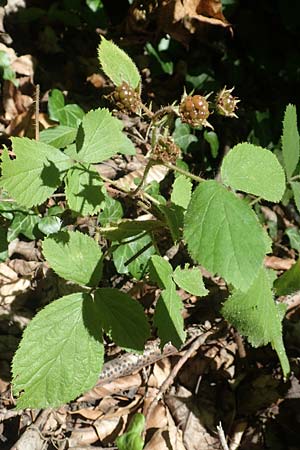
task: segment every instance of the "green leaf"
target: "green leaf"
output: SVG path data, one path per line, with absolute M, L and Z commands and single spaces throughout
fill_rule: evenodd
M 158 329 L 158 334 L 160 338 L 162 348 L 170 341 L 176 348 L 180 348 L 184 343 L 186 336 L 184 329 L 184 321 L 181 312 L 183 309 L 183 303 L 176 291 L 175 283 L 171 281 L 166 289 L 162 291 L 157 303 L 153 319 L 154 324 Z
M 63 148 L 70 144 L 75 140 L 77 132 L 76 128 L 60 125 L 58 126 L 49 128 L 41 131 L 40 136 L 40 141 L 53 146 L 57 148 Z
M 290 369 L 289 364 L 284 347 L 282 337 L 282 308 L 274 302 L 270 282 L 266 270 L 262 268 L 251 286 L 246 292 L 236 291 L 225 303 L 222 309 L 222 313 L 227 320 L 243 335 L 247 336 L 250 343 L 255 347 L 266 345 L 270 343 L 277 353 L 282 367 L 285 378 L 288 374 Z
M 172 276 L 173 270 L 171 264 L 166 260 L 162 257 L 157 255 L 155 255 L 151 257 L 150 264 L 150 275 L 152 280 L 156 282 L 161 289 L 164 289 L 168 287 L 172 282 Z
M 132 276 L 139 280 L 145 275 L 150 257 L 156 252 L 153 246 L 152 240 L 149 234 L 142 233 L 142 234 L 131 237 L 126 239 L 114 250 L 113 255 L 113 260 L 116 267 L 118 273 L 126 273 L 130 272 Z
M 60 125 L 63 125 L 68 127 L 72 127 L 77 129 L 85 115 L 85 113 L 79 105 L 75 104 L 68 104 L 60 111 L 59 115 L 59 119 Z
M 87 6 L 92 10 L 90 11 L 96 12 L 103 7 L 102 2 L 101 0 L 86 0 L 86 2 Z
M 275 155 L 270 151 L 252 144 L 247 143 L 243 143 L 235 146 L 224 158 L 221 169 L 221 175 L 223 183 L 237 190 L 240 190 L 263 198 L 269 201 L 276 202 L 280 202 L 285 190 L 285 176 L 282 168 Z
M 133 417 L 127 431 L 121 436 L 120 436 L 115 440 L 119 450 L 142 450 L 144 445 L 144 439 L 142 438 L 142 434 L 144 429 L 145 423 L 145 417 L 140 413 L 136 413 Z
M 299 139 L 299 135 L 297 127 L 297 119 L 296 106 L 289 104 L 286 109 L 285 112 L 283 123 L 282 148 L 284 165 L 286 173 L 288 179 L 292 176 L 296 168 L 299 158 L 299 147 L 300 143 Z
M 6 149 L 2 155 L 2 173 L 1 184 L 19 204 L 29 208 L 42 203 L 53 194 L 56 189 L 61 183 L 63 172 L 67 170 L 71 163 L 70 159 L 59 150 L 47 144 L 26 138 L 20 138 L 15 137 L 11 138 L 16 156 L 16 160 L 11 160 Z
M 101 42 L 98 48 L 98 56 L 102 69 L 107 76 L 112 80 L 114 84 L 118 86 L 122 84 L 122 82 L 127 82 L 134 90 L 140 85 L 141 81 L 140 75 L 138 70 L 136 66 L 130 57 L 122 50 L 116 45 L 112 42 L 107 40 L 102 36 Z
M 104 350 L 102 340 L 101 329 L 98 322 L 96 309 L 90 296 L 82 293 L 75 293 L 64 297 L 49 304 L 34 317 L 25 330 L 19 347 L 14 357 L 12 366 L 14 395 L 18 395 L 21 391 L 21 397 L 17 400 L 17 408 L 36 408 L 57 407 L 72 400 L 95 385 L 103 364 Z
M 211 272 L 220 274 L 229 283 L 242 290 L 247 290 L 257 275 L 262 265 L 269 241 L 255 214 L 246 202 L 225 189 L 221 184 L 212 180 L 201 183 L 194 192 L 185 217 L 184 235 L 190 253 L 193 258 Z
M 82 216 L 93 215 L 100 211 L 105 201 L 105 187 L 97 171 L 96 171 L 87 165 L 81 164 L 77 164 L 70 168 L 67 174 L 65 182 L 66 184 L 65 191 L 69 208 L 74 212 Z
M 219 149 L 219 141 L 218 136 L 214 131 L 210 131 L 204 130 L 204 132 L 203 136 L 210 146 L 212 157 L 215 158 L 217 157 Z
M 37 237 L 36 233 L 38 225 L 41 219 L 38 215 L 33 214 L 31 211 L 24 212 L 20 211 L 15 213 L 12 222 L 10 223 L 9 230 L 7 236 L 9 242 L 11 242 L 15 239 L 21 234 L 22 234 L 29 239 L 33 240 Z
M 2 226 L 0 226 L 0 262 L 1 262 L 5 261 L 8 257 L 8 246 L 7 233 L 7 229 Z
M 155 220 L 125 220 L 120 223 L 115 227 L 111 227 L 107 230 L 103 229 L 101 230 L 103 235 L 108 239 L 115 241 L 121 241 L 132 236 L 135 236 L 144 231 L 150 231 L 161 228 L 162 222 Z
M 118 222 L 123 216 L 123 209 L 121 203 L 108 195 L 106 195 L 105 199 L 105 203 L 104 203 L 102 212 L 99 215 L 98 220 L 101 224 L 103 226 L 109 225 L 109 224 Z
M 180 206 L 173 204 L 167 206 L 162 204 L 157 207 L 163 214 L 165 218 L 165 221 L 170 230 L 172 238 L 175 243 L 179 241 L 182 237 L 182 233 L 184 216 L 184 209 Z
M 175 124 L 175 129 L 172 135 L 173 138 L 175 143 L 185 152 L 188 150 L 189 145 L 193 142 L 197 142 L 198 140 L 196 136 L 192 134 L 191 133 L 191 129 L 189 125 L 188 124 L 184 124 L 179 120 L 181 119 L 176 119 Z
M 102 276 L 102 254 L 99 246 L 94 239 L 78 231 L 61 231 L 46 238 L 43 243 L 43 253 L 46 259 L 52 268 L 58 275 L 67 280 L 73 281 L 79 284 L 91 286 L 97 286 Z
M 142 306 L 135 300 L 125 293 L 113 288 L 102 288 L 95 291 L 95 303 L 98 310 L 102 326 L 106 332 L 110 335 L 115 343 L 125 349 L 131 351 L 143 351 L 144 345 L 150 334 L 150 330 Z
M 65 105 L 65 101 L 63 93 L 57 89 L 53 89 L 49 95 L 48 104 L 48 108 L 50 119 L 60 122 L 60 125 L 66 126 L 68 127 L 77 128 L 81 122 L 83 117 L 85 113 L 79 106 L 75 104 L 71 104 Z
M 274 284 L 275 291 L 278 296 L 288 295 L 300 290 L 300 259 L 298 259 L 294 265 L 289 269 L 283 273 L 280 277 L 278 277 Z
M 184 209 L 186 209 L 190 201 L 191 197 L 192 187 L 192 183 L 190 179 L 183 175 L 179 175 L 175 180 L 172 187 L 171 199 L 172 200 L 170 201 L 176 205 L 180 206 Z
M 61 221 L 58 216 L 47 216 L 43 218 L 42 218 L 37 225 L 39 229 L 43 234 L 48 235 L 55 233 L 56 233 L 60 230 L 62 222 Z
M 60 121 L 59 116 L 60 112 L 63 108 L 65 105 L 65 101 L 63 93 L 59 90 L 58 89 L 54 89 L 50 91 L 48 101 L 48 107 L 49 115 L 50 119 L 56 121 Z
M 165 60 L 160 56 L 164 54 L 163 53 L 156 50 L 150 42 L 147 42 L 145 46 L 146 49 L 149 55 L 151 55 L 156 61 L 160 67 L 163 72 L 169 75 L 172 75 L 173 73 L 174 68 L 174 64 L 172 60 Z
M 183 270 L 178 265 L 176 268 L 173 275 L 173 279 L 178 286 L 193 295 L 200 296 L 204 296 L 208 294 L 208 290 L 204 286 L 202 275 L 200 269 L 195 267 L 190 269 L 187 264 Z
M 297 209 L 300 213 L 300 182 L 294 181 L 296 182 L 290 182 L 290 186 L 291 185 L 294 198 L 295 204 L 297 208 Z
M 83 117 L 82 125 L 79 129 L 77 140 L 77 157 L 87 163 L 98 163 L 106 160 L 117 153 L 122 151 L 129 150 L 134 152 L 134 147 L 130 140 L 122 132 L 122 125 L 120 121 L 112 116 L 108 109 L 100 109 L 92 110 Z
M 285 233 L 288 237 L 290 241 L 290 245 L 291 247 L 299 252 L 300 250 L 300 235 L 299 231 L 296 227 L 292 227 L 286 229 Z

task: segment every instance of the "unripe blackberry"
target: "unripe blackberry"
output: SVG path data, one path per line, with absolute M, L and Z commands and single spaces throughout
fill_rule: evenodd
M 240 100 L 236 97 L 235 97 L 231 94 L 234 88 L 228 89 L 227 90 L 225 86 L 217 95 L 216 98 L 216 109 L 218 113 L 227 117 L 233 117 L 237 118 L 235 111 Z
M 121 85 L 117 86 L 113 93 L 113 97 L 117 106 L 120 110 L 124 110 L 132 112 L 136 112 L 141 102 L 139 93 L 130 86 L 127 82 L 123 82 Z
M 180 149 L 175 143 L 172 139 L 171 137 L 160 137 L 157 143 L 152 151 L 151 158 L 156 160 L 159 161 L 164 161 L 168 162 L 175 163 L 178 158 L 180 155 Z
M 187 123 L 193 127 L 196 127 L 201 125 L 206 126 L 212 126 L 206 121 L 210 114 L 209 105 L 205 97 L 198 95 L 192 96 L 186 96 L 181 102 L 179 107 L 179 111 L 181 118 L 182 122 Z

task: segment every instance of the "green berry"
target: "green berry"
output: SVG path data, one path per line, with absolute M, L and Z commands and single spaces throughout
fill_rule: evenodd
M 123 82 L 121 85 L 117 86 L 113 94 L 113 97 L 118 108 L 121 110 L 132 112 L 136 112 L 141 102 L 139 93 L 130 86 L 127 82 Z
M 211 126 L 207 121 L 210 114 L 209 105 L 205 97 L 198 95 L 188 96 L 183 99 L 179 107 L 179 111 L 181 118 L 182 122 L 187 123 L 193 127 L 196 127 L 201 125 L 206 126 Z

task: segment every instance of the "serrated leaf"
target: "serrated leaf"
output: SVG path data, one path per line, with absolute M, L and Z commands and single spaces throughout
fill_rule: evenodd
M 150 330 L 142 306 L 128 295 L 116 289 L 110 288 L 102 288 L 95 291 L 95 304 L 98 309 L 102 326 L 106 332 L 110 335 L 115 343 L 125 349 L 131 351 L 143 351 L 144 345 L 150 334 Z
M 65 190 L 66 195 L 69 208 L 74 212 L 82 216 L 93 215 L 100 211 L 105 201 L 105 187 L 98 173 L 88 165 L 78 164 L 70 168 L 67 174 L 65 182 L 66 183 Z
M 297 127 L 297 117 L 296 106 L 289 104 L 286 109 L 285 112 L 283 123 L 282 148 L 284 165 L 286 173 L 288 179 L 292 176 L 296 168 L 299 158 L 299 147 L 300 143 L 298 130 Z
M 91 286 L 97 286 L 102 276 L 102 254 L 99 246 L 94 239 L 78 231 L 61 231 L 44 239 L 42 248 L 44 256 L 52 268 L 58 275 L 67 280 L 73 281 L 79 284 Z
M 77 158 L 87 163 L 98 163 L 106 160 L 117 153 L 119 153 L 123 150 L 134 152 L 134 147 L 130 140 L 122 132 L 122 124 L 115 118 L 111 114 L 107 109 L 100 109 L 92 110 L 86 114 L 79 129 L 77 140 Z
M 76 128 L 60 125 L 58 126 L 49 128 L 41 131 L 40 136 L 40 141 L 53 146 L 57 148 L 63 148 L 72 143 L 75 139 L 77 132 Z
M 222 185 L 215 181 L 211 180 L 202 183 L 195 189 L 185 217 L 184 237 L 187 243 L 190 254 L 194 259 L 212 273 L 218 273 L 229 283 L 242 290 L 247 290 L 257 275 L 262 265 L 269 241 L 255 214 L 246 202 L 225 189 Z
M 120 436 L 115 440 L 119 450 L 142 450 L 144 445 L 144 440 L 142 436 L 143 431 L 145 426 L 145 419 L 144 415 L 140 413 L 136 413 L 133 417 L 131 421 L 127 431 L 121 436 Z
M 300 182 L 294 181 L 296 182 L 290 182 L 292 189 L 293 194 L 295 203 L 296 206 L 298 211 L 300 212 Z
M 37 225 L 39 230 L 43 233 L 43 234 L 48 235 L 55 233 L 56 233 L 60 230 L 62 222 L 57 216 L 46 216 L 41 219 Z
M 105 203 L 104 203 L 102 212 L 99 215 L 98 220 L 102 226 L 104 226 L 109 225 L 109 224 L 118 222 L 123 216 L 123 209 L 121 203 L 117 200 L 114 199 L 108 195 L 107 195 L 105 199 Z
M 107 40 L 102 36 L 101 42 L 98 48 L 98 56 L 102 69 L 107 76 L 112 80 L 114 84 L 118 86 L 122 84 L 122 82 L 127 82 L 134 90 L 140 85 L 141 81 L 140 75 L 138 70 L 135 64 L 129 56 L 115 44 L 112 42 Z
M 171 200 L 171 202 L 185 209 L 186 209 L 188 205 L 191 198 L 192 188 L 192 183 L 190 179 L 183 175 L 179 175 L 175 180 L 172 187 Z
M 300 290 L 300 260 L 298 259 L 294 265 L 289 269 L 283 273 L 280 277 L 277 278 L 274 284 L 275 291 L 278 296 L 288 295 Z
M 13 389 L 16 396 L 24 390 L 17 402 L 17 408 L 36 408 L 57 407 L 75 398 L 82 393 L 95 385 L 103 364 L 104 351 L 101 332 L 92 298 L 88 294 L 76 293 L 64 297 L 49 304 L 34 317 L 25 330 L 19 347 L 14 357 L 12 366 L 13 378 Z
M 161 348 L 170 341 L 176 348 L 180 348 L 184 343 L 186 336 L 184 329 L 184 321 L 181 312 L 183 308 L 183 304 L 179 295 L 177 294 L 175 285 L 173 281 L 171 281 L 166 289 L 162 291 L 157 303 L 153 319 L 154 324 L 158 329 L 158 333 L 161 343 Z
M 147 234 L 143 234 L 132 237 L 126 239 L 120 244 L 113 253 L 113 260 L 116 267 L 118 273 L 126 273 L 130 272 L 132 276 L 139 280 L 145 275 L 150 257 L 155 253 L 151 237 Z
M 273 298 L 270 282 L 266 270 L 262 268 L 251 286 L 246 292 L 236 291 L 225 303 L 222 309 L 222 313 L 227 320 L 243 335 L 247 336 L 250 343 L 255 347 L 266 345 L 270 343 L 277 353 L 280 361 L 285 378 L 288 374 L 290 369 L 289 364 L 284 347 L 282 337 L 282 311 L 281 306 L 276 305 Z
M 200 269 L 196 268 L 197 267 L 191 268 L 186 267 L 182 270 L 178 265 L 173 273 L 173 278 L 176 284 L 181 288 L 193 295 L 200 296 L 204 296 L 208 294 L 208 290 L 204 286 L 202 275 Z
M 6 150 L 2 153 L 2 173 L 1 184 L 19 204 L 29 208 L 42 203 L 53 194 L 56 189 L 61 183 L 61 179 L 64 171 L 66 171 L 71 164 L 70 158 L 54 147 L 47 144 L 26 138 L 20 138 L 15 137 L 11 138 L 16 156 L 16 160 L 10 160 L 9 156 Z
M 223 183 L 237 190 L 240 190 L 263 198 L 269 201 L 276 202 L 280 202 L 285 190 L 285 176 L 282 167 L 275 156 L 272 152 L 261 147 L 247 143 L 243 143 L 235 146 L 224 158 L 221 169 L 221 175 Z
M 150 276 L 152 280 L 156 282 L 161 289 L 167 288 L 172 282 L 172 278 L 173 270 L 171 264 L 166 260 L 162 257 L 157 255 L 152 255 L 150 262 Z

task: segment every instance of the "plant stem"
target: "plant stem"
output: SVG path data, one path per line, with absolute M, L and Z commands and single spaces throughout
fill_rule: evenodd
M 162 162 L 164 166 L 170 169 L 188 177 L 200 183 L 201 182 L 206 181 L 206 180 L 187 171 L 169 162 Z
M 119 190 L 129 195 L 132 195 L 132 191 L 126 189 L 120 186 L 119 187 L 118 181 L 115 181 L 108 178 L 103 175 L 101 175 L 102 180 L 114 186 Z M 160 202 L 149 194 L 140 189 L 138 191 L 142 197 L 144 197 L 154 204 L 159 205 L 160 205 Z

